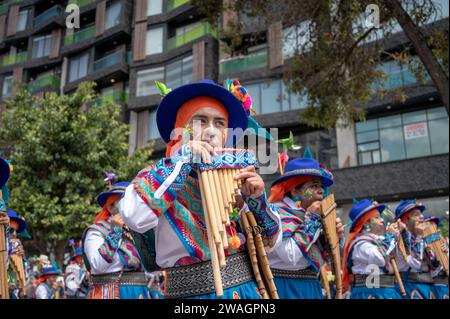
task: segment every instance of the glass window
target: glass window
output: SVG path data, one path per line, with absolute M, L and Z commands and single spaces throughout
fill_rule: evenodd
M 378 132 L 376 129 L 375 131 L 371 131 L 360 133 L 357 136 L 357 143 L 361 143 L 378 140 Z
M 426 112 L 424 111 L 419 111 L 415 112 L 412 112 L 404 114 L 403 115 L 403 124 L 409 124 L 413 123 L 426 121 Z
M 32 58 L 39 58 L 48 56 L 50 54 L 52 37 L 51 35 L 45 35 L 47 36 L 43 36 L 37 37 L 33 39 Z
M 13 85 L 12 84 L 13 80 L 13 76 L 11 75 L 7 76 L 6 75 L 3 79 L 2 96 L 4 98 L 8 98 L 11 96 L 12 92 Z
M 400 115 L 396 115 L 392 116 L 389 116 L 381 118 L 378 120 L 380 129 L 390 127 L 398 126 L 402 125 L 402 120 Z
M 151 140 L 159 138 L 160 136 L 157 126 L 156 117 L 156 110 L 149 112 L 149 116 L 148 135 L 148 139 Z
M 380 131 L 380 136 L 381 156 L 383 161 L 391 161 L 404 159 L 405 157 L 404 145 L 403 132 L 401 127 L 396 128 L 392 128 L 384 129 Z
M 160 93 L 154 82 L 156 80 L 160 81 L 164 81 L 164 67 L 159 67 L 157 68 L 142 70 L 137 72 L 137 91 L 136 96 L 146 96 Z
M 150 55 L 160 53 L 164 52 L 163 51 L 163 29 L 164 28 L 160 27 L 159 28 L 155 28 L 147 30 L 146 45 L 146 55 Z
M 193 79 L 193 58 L 191 55 L 180 60 L 175 61 L 171 63 L 166 66 L 166 85 L 173 89 L 182 85 L 192 83 Z
M 356 128 L 357 132 L 362 132 L 371 130 L 378 129 L 378 123 L 376 119 L 372 120 L 368 120 L 364 122 L 357 122 L 356 124 Z
M 160 14 L 162 13 L 162 0 L 147 0 L 147 16 L 150 16 Z
M 105 30 L 115 26 L 119 24 L 121 19 L 122 4 L 120 0 L 115 0 L 107 3 L 106 12 L 105 26 Z
M 81 78 L 87 75 L 88 71 L 89 61 L 89 51 L 78 56 L 71 59 L 70 58 L 69 75 L 69 82 L 72 82 Z
M 23 10 L 19 12 L 18 17 L 16 29 L 17 32 L 22 31 L 24 31 L 26 28 L 28 17 L 28 10 Z
M 176 34 L 174 35 L 178 36 L 182 35 L 198 27 L 200 27 L 202 26 L 202 22 L 200 21 L 193 23 L 180 27 L 179 26 L 176 30 Z
M 443 154 L 449 152 L 449 120 L 448 118 L 449 117 L 437 120 L 433 120 L 429 122 L 429 126 L 431 145 L 431 154 Z
M 358 155 L 360 165 L 364 165 L 370 162 L 374 163 L 426 156 L 433 154 L 441 154 L 448 153 L 449 149 L 449 132 L 448 117 L 445 108 L 441 107 L 436 108 L 412 112 L 391 116 L 383 117 L 365 122 L 356 123 L 356 135 Z M 370 160 L 366 153 L 371 153 Z
M 301 22 L 297 25 L 286 28 L 283 32 L 283 49 L 282 47 L 283 58 L 287 59 L 292 57 L 297 51 L 302 53 L 307 52 L 311 49 L 311 20 L 306 20 Z
M 428 120 L 438 119 L 443 118 L 448 118 L 446 110 L 444 107 L 438 107 L 440 108 L 435 108 L 428 110 L 427 109 Z
M 261 97 L 261 114 L 267 114 L 281 111 L 281 103 L 280 99 L 281 91 L 281 80 L 272 80 L 274 81 L 269 81 L 262 84 L 261 91 L 262 96 Z

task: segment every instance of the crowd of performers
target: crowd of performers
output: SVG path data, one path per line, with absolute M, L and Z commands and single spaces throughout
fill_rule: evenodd
M 220 271 L 223 288 L 222 299 L 262 299 L 268 296 L 256 279 L 256 274 L 249 257 L 248 234 L 242 220 L 244 216 L 254 216 L 258 226 L 258 235 L 264 244 L 264 253 L 269 265 L 271 277 L 265 277 L 266 289 L 273 283 L 269 298 L 310 299 L 335 298 L 337 288 L 327 275 L 337 266 L 331 267 L 330 244 L 325 238 L 322 214 L 322 201 L 329 196 L 334 180 L 332 173 L 317 161 L 306 150 L 304 156 L 289 161 L 280 169 L 283 173 L 272 183 L 270 194 L 266 194 L 264 182 L 255 165 L 239 165 L 239 153 L 230 152 L 221 157 L 217 150 L 225 147 L 232 148 L 236 141 L 226 134 L 226 129 L 245 129 L 259 126 L 252 117 L 251 96 L 237 81 L 229 82 L 223 87 L 208 80 L 171 89 L 164 88 L 157 112 L 157 124 L 161 137 L 167 144 L 166 157 L 142 169 L 132 182 L 110 183 L 109 189 L 95 197 L 101 210 L 90 227 L 83 232 L 81 248 L 65 272 L 78 273 L 85 266 L 89 285 L 84 297 L 94 299 L 218 298 L 210 262 L 214 253 L 208 244 L 207 225 L 199 182 L 201 168 L 220 168 L 218 163 L 229 161 L 237 164 L 239 171 L 233 178 L 239 182 L 239 195 L 225 235 L 229 243 L 225 253 L 226 266 Z M 414 200 L 403 200 L 392 213 L 385 205 L 369 199 L 356 200 L 348 214 L 350 222 L 344 225 L 338 217 L 333 222 L 341 255 L 342 283 L 344 298 L 359 299 L 448 299 L 448 243 L 440 237 L 439 232 L 427 233 L 427 227 L 438 227 L 439 219 L 424 215 L 426 207 Z M 8 256 L 23 254 L 23 250 L 14 246 L 14 233 L 20 230 L 24 223 L 3 206 L 0 223 L 10 222 L 6 225 Z M 43 269 L 35 295 L 52 297 L 54 279 L 60 270 L 51 267 Z M 188 132 L 189 138 L 171 133 L 176 127 Z M 2 175 L 6 175 L 7 166 L 2 159 Z M 437 250 L 432 244 L 439 239 L 441 244 Z M 8 176 L 2 176 L 0 180 L 4 185 Z

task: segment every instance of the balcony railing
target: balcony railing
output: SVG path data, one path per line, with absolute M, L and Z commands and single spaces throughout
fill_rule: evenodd
M 0 61 L 0 67 L 3 67 L 9 65 L 25 62 L 27 61 L 28 53 L 29 52 L 22 52 L 14 55 L 10 55 L 3 58 L 4 59 Z
M 262 50 L 245 56 L 223 61 L 220 64 L 220 73 L 225 74 L 245 71 L 257 69 L 266 68 L 268 63 L 268 56 L 267 49 Z
M 197 39 L 207 34 L 209 34 L 215 37 L 217 37 L 217 31 L 213 29 L 212 28 L 209 23 L 203 23 L 203 24 L 189 31 L 178 36 L 173 37 L 167 40 L 167 50 L 171 50 L 181 46 Z
M 124 91 L 114 91 L 114 92 L 99 96 L 95 101 L 95 104 L 107 103 L 110 102 L 123 103 L 128 104 L 128 93 Z
M 69 0 L 68 4 L 75 4 L 79 7 L 82 7 L 87 5 L 92 4 L 96 2 L 96 0 Z
M 55 75 L 51 74 L 46 76 L 45 76 L 31 82 L 27 85 L 27 87 L 30 92 L 34 92 L 44 87 L 51 87 L 57 89 L 59 89 L 60 85 L 60 78 Z
M 169 0 L 167 6 L 167 10 L 170 11 L 171 11 L 181 6 L 190 2 L 190 0 Z
M 66 46 L 78 43 L 85 40 L 92 38 L 95 36 L 95 27 L 94 25 L 69 35 L 66 35 L 64 39 L 64 45 Z
M 53 17 L 62 17 L 64 13 L 64 10 L 59 6 L 54 6 L 37 16 L 33 19 L 33 27 L 36 27 L 44 23 Z
M 127 63 L 127 60 L 128 52 L 122 51 L 122 50 L 113 53 L 98 60 L 94 62 L 94 71 L 96 71 L 115 65 L 119 63 Z
M 8 4 L 4 3 L 5 4 L 0 4 L 0 15 L 2 14 L 6 14 L 8 11 Z

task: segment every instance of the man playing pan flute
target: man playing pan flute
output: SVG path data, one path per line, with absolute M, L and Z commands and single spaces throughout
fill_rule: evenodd
M 167 274 L 165 298 L 217 298 L 212 278 L 211 253 L 208 243 L 205 214 L 202 207 L 197 169 L 201 165 L 212 165 L 217 148 L 234 145 L 231 137 L 226 135 L 226 129 L 247 129 L 250 106 L 229 91 L 209 80 L 204 80 L 197 83 L 185 85 L 175 89 L 163 97 L 157 111 L 157 125 L 161 136 L 167 144 L 166 157 L 142 170 L 127 189 L 119 207 L 124 222 L 134 231 L 144 233 L 154 229 L 155 235 L 156 262 Z M 221 269 L 223 289 L 223 298 L 262 298 L 253 277 L 251 265 L 245 252 L 245 246 L 242 240 L 238 245 L 231 245 L 225 252 L 226 267 Z M 248 205 L 252 207 L 261 226 L 265 231 L 265 239 L 272 247 L 281 237 L 278 228 L 278 218 L 266 203 L 263 180 L 255 171 L 254 166 L 247 166 L 236 178 L 242 180 L 241 192 Z M 239 225 L 226 227 L 227 238 L 243 236 L 239 234 Z M 174 129 L 190 131 L 189 140 L 184 144 L 179 134 L 172 134 Z M 201 164 L 191 161 L 192 156 L 201 158 Z
M 312 158 L 298 158 L 287 162 L 284 174 L 273 182 L 269 201 L 275 205 L 281 217 L 281 223 L 283 238 L 276 248 L 268 254 L 270 264 L 280 298 L 285 299 L 322 299 L 323 295 L 319 278 L 319 269 L 327 262 L 320 236 L 322 226 L 320 214 L 321 202 L 324 197 L 324 188 L 331 186 L 333 182 L 332 176 L 324 173 L 317 161 Z M 336 223 L 339 236 L 343 237 L 344 229 L 338 217 Z
M 386 227 L 381 214 L 385 210 L 385 205 L 380 205 L 376 202 L 366 199 L 355 203 L 349 213 L 351 221 L 350 232 L 345 245 L 343 259 L 343 280 L 344 288 L 348 289 L 352 276 L 351 299 L 401 299 L 402 297 L 395 287 L 395 278 L 393 274 L 395 270 L 391 262 L 394 255 L 400 234 L 399 229 L 403 229 L 405 225 L 401 223 L 395 223 L 391 224 Z
M 399 270 L 401 271 L 408 297 L 412 299 L 432 299 L 437 298 L 439 299 L 448 298 L 449 294 L 448 289 L 448 278 L 445 274 L 442 266 L 434 253 L 427 244 L 424 235 L 426 224 L 424 218 L 423 212 L 426 208 L 425 206 L 412 200 L 407 200 L 400 203 L 396 210 L 396 218 L 400 219 L 406 224 L 407 228 L 401 233 L 404 241 L 407 255 L 407 262 L 401 257 L 399 261 Z

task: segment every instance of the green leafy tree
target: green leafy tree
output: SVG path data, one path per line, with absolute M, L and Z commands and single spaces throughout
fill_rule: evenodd
M 119 178 L 131 180 L 139 170 L 148 164 L 151 153 L 150 146 L 136 152 L 128 158 L 128 126 L 120 121 L 120 106 L 113 102 L 99 99 L 94 90 L 95 83 L 82 83 L 76 92 L 70 95 L 59 96 L 53 93 L 46 93 L 44 98 L 33 96 L 24 89 L 20 89 L 13 100 L 7 101 L 7 110 L 0 115 L 0 145 L 15 167 L 9 183 L 11 191 L 11 201 L 10 206 L 24 216 L 29 226 L 29 231 L 33 238 L 31 245 L 42 253 L 50 254 L 60 266 L 69 238 L 80 238 L 83 231 L 92 221 L 99 209 L 94 199 L 98 193 L 107 189 L 104 172 L 115 172 Z
M 227 14 L 227 22 L 221 28 L 222 44 L 230 55 L 246 54 L 249 47 L 267 42 L 268 34 L 261 25 L 267 26 L 281 22 L 286 31 L 283 35 L 285 41 L 290 39 L 295 51 L 292 58 L 285 62 L 284 77 L 290 91 L 307 96 L 309 106 L 302 114 L 302 121 L 313 127 L 334 127 L 337 123 L 345 125 L 365 118 L 364 106 L 375 94 L 374 85 L 385 80 L 386 76 L 377 66 L 389 57 L 397 60 L 403 67 L 413 70 L 420 81 L 426 82 L 426 74 L 432 79 L 448 111 L 449 104 L 448 97 L 449 86 L 448 77 L 448 18 L 441 25 L 428 25 L 437 20 L 437 14 L 443 9 L 431 0 L 286 0 L 282 1 L 254 0 L 241 1 L 231 0 L 191 0 L 213 25 L 217 25 L 225 11 L 236 13 L 233 19 L 233 14 Z M 410 43 L 400 45 L 387 51 L 385 46 L 394 33 L 403 30 Z M 384 96 L 388 95 L 402 103 L 407 97 L 402 89 L 393 90 L 377 90 L 379 95 Z M 375 5 L 378 11 L 373 13 L 374 18 L 379 17 L 379 24 L 367 23 L 365 13 L 367 5 Z

